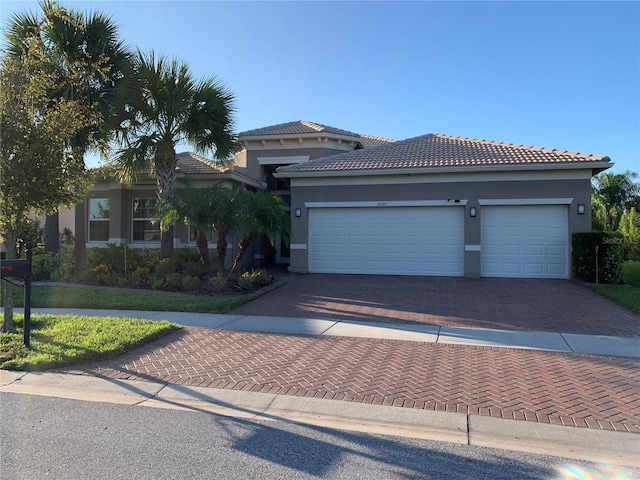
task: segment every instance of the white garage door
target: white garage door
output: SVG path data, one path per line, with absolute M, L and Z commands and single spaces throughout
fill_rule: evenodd
M 556 205 L 538 205 L 536 206 L 485 206 L 482 210 L 482 239 L 481 252 L 482 264 L 481 271 L 484 277 L 548 278 L 568 279 L 568 207 Z
M 464 272 L 463 261 L 464 252 L 463 239 L 464 208 L 460 207 L 417 207 L 359 208 L 313 208 L 309 210 L 309 272 L 314 273 L 335 273 L 446 276 L 462 276 Z

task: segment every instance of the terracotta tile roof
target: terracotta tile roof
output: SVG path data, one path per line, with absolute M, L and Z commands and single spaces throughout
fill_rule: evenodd
M 359 136 L 362 143 L 365 148 L 371 148 L 396 142 L 396 140 L 380 137 L 373 136 L 364 134 L 359 135 Z
M 609 162 L 609 158 L 605 156 L 584 154 L 552 149 L 438 134 L 428 134 L 396 142 L 382 145 L 372 148 L 339 154 L 308 162 L 279 168 L 277 173 L 330 172 L 347 171 L 360 172 L 369 170 L 389 170 L 442 167 L 504 166 L 543 164 Z
M 292 135 L 325 134 L 352 137 L 361 143 L 364 148 L 370 148 L 396 141 L 391 139 L 356 133 L 345 130 L 308 121 L 294 121 L 247 131 L 239 133 L 238 137 L 267 136 Z
M 307 121 L 295 121 L 251 130 L 239 133 L 239 137 L 246 136 L 288 135 L 303 134 L 324 133 L 347 136 L 359 137 L 359 134 L 328 126 Z
M 218 163 L 191 152 L 183 152 L 176 155 L 177 165 L 177 169 L 180 173 L 188 175 L 224 173 L 230 169 Z

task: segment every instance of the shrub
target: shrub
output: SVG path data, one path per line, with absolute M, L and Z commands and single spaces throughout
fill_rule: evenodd
M 175 271 L 183 273 L 184 275 L 201 277 L 208 273 L 202 264 L 198 253 L 196 249 L 188 247 L 185 247 L 176 251 L 174 257 Z
M 137 287 L 145 287 L 149 285 L 151 280 L 151 276 L 149 267 L 139 266 L 131 275 L 131 285 Z
M 54 257 L 54 264 L 51 276 L 53 280 L 61 282 L 67 282 L 73 280 L 75 271 L 75 264 L 74 245 L 63 245 Z
M 182 279 L 182 288 L 186 291 L 191 291 L 189 292 L 197 291 L 200 287 L 200 279 L 196 276 L 185 275 Z
M 238 277 L 237 283 L 239 287 L 245 290 L 253 290 L 267 284 L 266 275 L 266 269 L 254 269 L 243 273 Z
M 223 275 L 218 275 L 210 278 L 208 282 L 209 287 L 211 292 L 213 292 L 217 293 L 221 291 L 226 287 L 227 283 L 226 279 Z
M 178 289 L 182 287 L 182 281 L 183 275 L 179 273 L 171 273 L 167 275 L 166 275 L 165 279 L 166 281 L 166 285 L 170 288 L 174 289 Z
M 44 252 L 40 250 L 36 250 L 33 254 L 32 261 L 32 280 L 48 280 L 51 278 L 54 268 L 54 255 L 49 252 Z
M 596 246 L 597 248 L 597 260 L 598 264 L 597 279 L 599 283 L 620 283 L 622 279 L 622 269 L 625 253 L 623 236 L 615 233 L 593 232 L 586 233 L 575 233 L 572 237 L 572 259 L 573 271 L 578 278 L 592 283 L 596 283 Z
M 94 248 L 88 249 L 87 256 L 87 265 L 90 269 L 95 267 L 98 265 L 107 265 L 110 271 L 121 273 L 124 273 L 125 259 L 124 261 L 125 253 L 123 246 L 109 243 L 105 248 Z

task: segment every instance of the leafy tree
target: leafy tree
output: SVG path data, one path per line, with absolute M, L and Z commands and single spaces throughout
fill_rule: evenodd
M 201 263 L 206 267 L 210 267 L 210 259 L 208 245 L 207 232 L 211 231 L 216 215 L 216 211 L 226 203 L 222 195 L 223 187 L 215 186 L 204 189 L 196 189 L 192 188 L 178 189 L 169 206 L 163 219 L 165 224 L 174 224 L 179 221 L 193 226 L 196 230 L 196 248 L 199 254 Z
M 619 224 L 618 232 L 623 235 L 625 240 L 627 256 L 628 259 L 636 260 L 640 260 L 640 218 L 635 207 L 632 207 L 629 211 L 624 213 L 621 218 Z
M 86 193 L 89 183 L 85 174 L 83 161 L 74 155 L 69 140 L 79 133 L 87 124 L 95 121 L 94 117 L 81 106 L 78 101 L 61 97 L 52 99 L 50 92 L 55 91 L 60 81 L 59 72 L 43 44 L 36 38 L 29 42 L 27 55 L 20 58 L 3 55 L 0 67 L 0 232 L 7 251 L 7 259 L 15 258 L 17 233 L 28 228 L 28 216 L 32 214 L 39 215 L 56 211 L 59 205 L 74 206 Z M 14 331 L 13 319 L 12 288 L 5 289 L 5 310 L 3 330 Z
M 282 198 L 263 190 L 253 192 L 243 188 L 238 190 L 238 226 L 241 236 L 239 243 L 239 251 L 227 276 L 227 280 L 234 275 L 240 263 L 244 257 L 248 249 L 259 235 L 264 234 L 272 245 L 275 241 L 276 236 L 280 233 L 285 241 L 289 242 L 290 234 L 290 215 Z
M 33 53 L 33 43 L 37 42 L 50 63 L 50 67 L 58 77 L 58 81 L 49 85 L 49 97 L 74 101 L 77 109 L 86 116 L 83 125 L 68 140 L 71 154 L 75 157 L 76 162 L 80 163 L 88 149 L 96 149 L 106 153 L 107 138 L 109 133 L 106 122 L 122 107 L 131 77 L 131 54 L 126 46 L 118 39 L 116 26 L 110 18 L 99 12 L 85 14 L 58 6 L 56 2 L 45 0 L 39 3 L 41 10 L 40 14 L 24 13 L 15 14 L 10 20 L 6 36 L 6 55 L 20 60 Z M 46 225 L 49 249 L 57 249 L 59 231 L 57 211 L 47 216 Z
M 612 231 L 616 231 L 623 214 L 630 211 L 631 208 L 640 209 L 640 184 L 635 180 L 639 177 L 636 173 L 629 171 L 622 173 L 602 173 L 594 177 L 592 183 L 592 222 L 594 230 Z
M 184 142 L 194 147 L 198 153 L 206 155 L 211 152 L 217 160 L 226 161 L 239 147 L 232 132 L 233 96 L 215 77 L 196 81 L 185 63 L 148 53 L 138 52 L 134 62 L 138 83 L 136 96 L 129 103 L 126 114 L 119 119 L 117 140 L 121 148 L 117 152 L 115 161 L 119 168 L 123 180 L 132 181 L 140 172 L 149 172 L 156 178 L 158 199 L 164 204 L 175 194 L 177 183 L 175 146 Z M 161 259 L 173 256 L 173 229 L 161 224 Z

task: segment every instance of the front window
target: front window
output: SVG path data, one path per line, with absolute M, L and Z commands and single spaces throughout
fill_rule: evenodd
M 160 241 L 160 218 L 158 206 L 158 202 L 156 198 L 133 198 L 133 212 L 132 216 L 133 224 L 133 231 L 132 240 L 135 242 L 145 242 Z
M 107 242 L 109 238 L 110 219 L 109 200 L 108 198 L 91 198 L 89 201 L 89 242 Z

